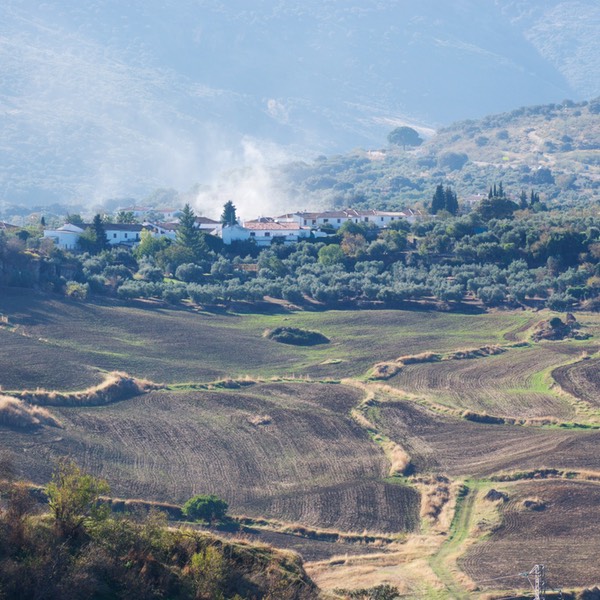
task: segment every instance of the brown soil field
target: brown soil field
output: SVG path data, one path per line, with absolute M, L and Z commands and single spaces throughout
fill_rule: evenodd
M 575 363 L 570 365 L 559 367 L 552 372 L 552 376 L 563 389 L 569 393 L 595 406 L 600 406 L 600 359 L 593 359 Z
M 493 415 L 523 418 L 544 417 L 554 417 L 561 420 L 573 419 L 575 411 L 561 395 L 543 389 L 535 379 L 539 372 L 573 359 L 573 355 L 581 354 L 581 347 L 572 347 L 567 344 L 556 345 L 538 344 L 533 347 L 513 348 L 499 355 L 481 358 L 406 365 L 388 383 L 405 391 L 429 397 L 440 403 L 462 409 L 468 409 Z
M 43 387 L 47 389 L 76 389 L 99 383 L 93 367 L 109 371 L 124 371 L 135 377 L 170 383 L 207 381 L 248 374 L 266 376 L 295 374 L 317 378 L 337 379 L 362 375 L 376 362 L 426 350 L 444 351 L 466 346 L 479 346 L 500 341 L 505 332 L 522 327 L 529 317 L 514 313 L 463 315 L 450 313 L 383 310 L 304 312 L 263 315 L 196 312 L 141 303 L 129 305 L 109 300 L 83 303 L 25 292 L 3 290 L 0 296 L 0 313 L 7 315 L 13 331 L 0 327 L 0 334 L 7 345 L 4 354 L 0 355 L 0 385 L 7 389 L 17 389 Z M 264 330 L 280 326 L 319 330 L 332 341 L 322 346 L 302 347 L 279 344 L 262 337 Z
M 529 570 L 535 564 L 544 564 L 547 568 L 547 577 L 551 585 L 564 589 L 570 587 L 590 587 L 600 584 L 600 563 L 597 559 L 598 549 L 600 545 L 600 521 L 597 517 L 600 503 L 600 485 L 586 482 L 555 480 L 522 482 L 503 487 L 508 492 L 510 500 L 502 508 L 502 524 L 489 538 L 471 547 L 459 562 L 462 569 L 477 583 L 498 577 L 515 574 L 515 578 L 480 584 L 482 588 L 509 589 L 513 587 L 525 587 L 524 580 L 516 575 Z M 544 510 L 533 510 L 525 508 L 523 501 L 534 498 L 541 500 L 544 506 Z
M 407 402 L 381 403 L 373 417 L 386 435 L 406 449 L 417 472 L 443 473 L 455 477 L 485 477 L 500 471 L 524 470 L 544 467 L 575 470 L 600 470 L 600 454 L 596 451 L 600 441 L 600 431 L 585 431 L 477 423 L 453 417 L 441 415 L 421 406 Z
M 308 525 L 350 531 L 400 532 L 414 529 L 418 525 L 419 495 L 413 488 L 381 482 L 389 468 L 383 453 L 347 414 L 360 397 L 358 390 L 340 385 L 298 384 L 258 384 L 243 391 L 195 392 L 154 392 L 105 407 L 51 409 L 65 428 L 59 431 L 47 429 L 36 435 L 2 430 L 3 443 L 12 450 L 22 475 L 36 483 L 46 484 L 58 457 L 75 456 L 84 469 L 109 481 L 113 494 L 122 497 L 182 503 L 196 493 L 215 493 L 230 502 L 231 513 L 295 521 Z

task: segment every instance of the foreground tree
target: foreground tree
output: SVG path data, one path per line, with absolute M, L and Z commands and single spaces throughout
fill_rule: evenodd
M 54 517 L 58 531 L 66 537 L 73 537 L 80 531 L 85 521 L 90 518 L 98 518 L 105 515 L 98 505 L 98 500 L 101 495 L 109 494 L 110 488 L 106 481 L 84 473 L 73 461 L 65 460 L 60 463 L 47 488 L 50 509 Z

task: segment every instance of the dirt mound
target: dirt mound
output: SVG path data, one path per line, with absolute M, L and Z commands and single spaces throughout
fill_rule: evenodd
M 542 321 L 537 324 L 532 337 L 534 341 L 548 340 L 555 341 L 567 339 L 573 339 L 582 340 L 589 339 L 592 335 L 580 331 L 578 322 L 572 313 L 568 313 L 564 322 L 558 317 L 554 317 L 551 319 Z

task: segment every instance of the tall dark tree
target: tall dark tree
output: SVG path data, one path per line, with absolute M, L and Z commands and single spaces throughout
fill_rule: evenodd
M 437 214 L 440 210 L 445 210 L 446 204 L 446 197 L 443 185 L 442 184 L 438 184 L 432 200 L 431 208 L 430 210 L 431 214 Z
M 459 207 L 458 203 L 457 194 L 448 186 L 445 191 L 445 210 L 451 214 L 455 216 L 458 212 Z
M 80 236 L 78 240 L 78 245 L 81 250 L 92 254 L 96 254 L 108 248 L 108 241 L 101 216 L 98 214 L 94 216 L 91 226 L 86 227 L 85 231 Z
M 422 144 L 423 140 L 419 135 L 417 131 L 410 127 L 404 126 L 403 127 L 399 127 L 390 132 L 388 136 L 388 142 L 391 144 L 401 146 L 406 150 L 406 146 L 418 146 Z
M 208 249 L 204 240 L 203 236 L 200 231 L 196 226 L 195 215 L 193 209 L 187 203 L 182 211 L 179 221 L 179 225 L 177 229 L 176 238 L 176 244 L 189 250 L 195 260 L 200 260 L 205 256 Z
M 519 206 L 521 209 L 525 209 L 528 207 L 527 196 L 527 195 L 524 189 L 523 188 L 520 195 Z
M 221 216 L 221 221 L 222 225 L 227 226 L 231 226 L 237 224 L 236 208 L 232 201 L 230 200 L 225 203 L 223 208 L 223 212 Z
M 108 241 L 105 230 L 104 224 L 102 218 L 99 214 L 96 214 L 93 219 L 92 224 L 92 229 L 94 234 L 95 240 L 95 246 L 96 252 L 100 252 L 108 248 Z

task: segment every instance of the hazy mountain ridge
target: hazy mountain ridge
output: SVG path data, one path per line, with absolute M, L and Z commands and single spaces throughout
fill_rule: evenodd
M 441 130 L 417 148 L 404 150 L 395 147 L 374 151 L 359 151 L 317 160 L 312 163 L 295 163 L 287 165 L 280 176 L 288 182 L 287 194 L 300 206 L 304 203 L 325 206 L 366 206 L 376 208 L 400 208 L 429 202 L 437 184 L 450 185 L 457 190 L 461 203 L 478 194 L 485 195 L 492 184 L 502 182 L 509 195 L 517 198 L 522 190 L 536 190 L 545 202 L 585 206 L 600 199 L 600 98 L 590 102 L 531 106 L 475 120 L 459 122 Z
M 83 7 L 72 0 L 43 3 L 11 0 L 0 8 L 0 58 L 3 74 L 0 86 L 0 201 L 98 200 L 117 195 L 141 195 L 160 185 L 186 189 L 198 181 L 210 181 L 215 173 L 236 164 L 252 162 L 257 155 L 270 160 L 274 144 L 294 156 L 343 151 L 353 147 L 380 145 L 390 128 L 401 122 L 431 126 L 523 105 L 598 94 L 598 43 L 592 33 L 600 20 L 600 10 L 592 0 L 505 2 L 467 0 L 455 6 L 431 0 L 415 7 L 403 2 L 253 2 L 232 1 L 132 2 L 124 7 L 113 0 L 96 0 Z M 573 54 L 574 34 L 585 18 L 577 53 Z

